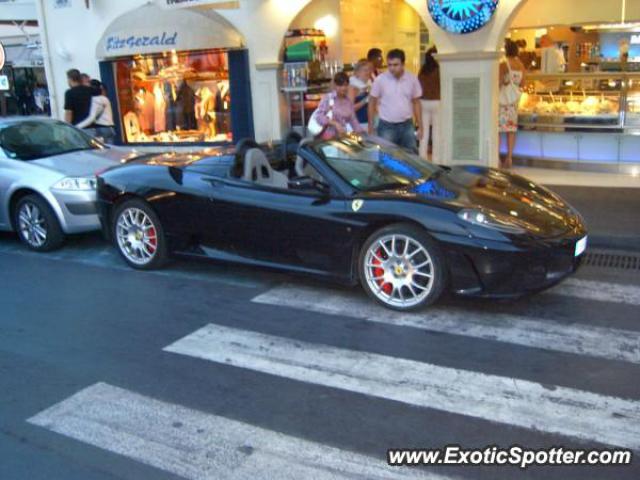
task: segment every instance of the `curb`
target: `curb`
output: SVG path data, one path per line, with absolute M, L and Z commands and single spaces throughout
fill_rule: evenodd
M 589 234 L 589 247 L 607 250 L 620 250 L 625 251 L 640 252 L 640 236 L 609 236 L 601 234 Z

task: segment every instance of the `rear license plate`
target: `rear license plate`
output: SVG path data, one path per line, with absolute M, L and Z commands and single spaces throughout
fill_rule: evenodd
M 588 237 L 585 236 L 585 237 L 580 240 L 576 243 L 575 252 L 575 257 L 577 257 L 584 253 L 586 250 L 588 241 Z

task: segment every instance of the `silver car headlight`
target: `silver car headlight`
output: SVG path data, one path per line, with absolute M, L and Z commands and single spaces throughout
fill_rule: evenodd
M 66 177 L 54 184 L 52 188 L 57 190 L 72 191 L 92 191 L 96 190 L 97 180 L 96 182 L 96 177 L 92 176 L 86 177 Z
M 521 220 L 497 213 L 492 211 L 488 211 L 473 209 L 465 209 L 458 212 L 458 217 L 467 222 L 476 225 L 508 233 L 521 234 L 525 233 L 529 230 L 536 231 L 539 229 Z

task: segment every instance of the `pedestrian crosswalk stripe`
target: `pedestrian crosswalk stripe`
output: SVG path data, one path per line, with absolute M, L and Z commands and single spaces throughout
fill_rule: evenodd
M 445 367 L 404 359 L 316 344 L 211 324 L 166 347 L 166 351 L 305 382 L 336 388 L 409 404 L 535 430 L 640 450 L 640 402 L 561 387 L 550 387 L 528 381 Z
M 537 320 L 528 317 L 504 314 L 473 312 L 459 308 L 432 307 L 419 313 L 402 313 L 392 312 L 376 305 L 363 295 L 356 295 L 349 292 L 291 285 L 283 285 L 272 289 L 254 298 L 254 302 L 367 320 L 378 323 L 415 328 L 429 331 L 496 341 L 530 347 L 640 364 L 640 331 L 633 331 L 584 325 L 565 324 L 545 319 Z
M 271 479 L 290 480 L 311 479 L 326 480 L 349 479 L 419 479 L 446 480 L 444 476 L 430 475 L 421 470 L 390 467 L 386 464 L 386 451 L 382 446 L 380 458 L 374 458 L 309 441 L 222 417 L 209 414 L 154 399 L 104 383 L 98 383 L 30 418 L 29 422 L 66 436 L 133 459 L 154 467 L 191 480 L 247 480 Z
M 626 285 L 573 278 L 567 280 L 545 293 L 550 294 L 568 296 L 589 300 L 617 303 L 622 303 L 640 307 L 640 286 L 630 285 Z

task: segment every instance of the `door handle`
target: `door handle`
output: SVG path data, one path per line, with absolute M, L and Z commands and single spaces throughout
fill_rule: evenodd
M 202 179 L 214 187 L 222 187 L 225 183 L 220 179 L 213 177 L 202 177 Z

